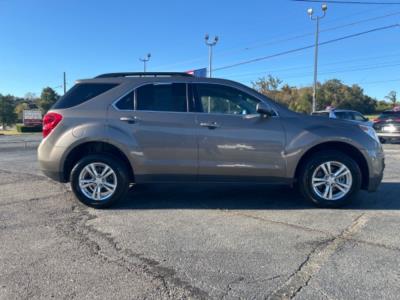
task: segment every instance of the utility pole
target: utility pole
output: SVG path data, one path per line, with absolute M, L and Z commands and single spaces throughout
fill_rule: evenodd
M 212 76 L 212 64 L 213 52 L 213 48 L 217 43 L 219 39 L 217 35 L 216 37 L 215 35 L 214 40 L 215 41 L 209 42 L 209 34 L 206 34 L 205 37 L 205 42 L 209 49 L 209 56 L 208 73 L 208 77 L 211 78 Z
M 63 72 L 63 89 L 65 95 L 66 92 L 66 72 Z
M 312 8 L 309 8 L 307 12 L 310 17 L 311 20 L 316 21 L 316 27 L 315 42 L 314 63 L 314 75 L 313 92 L 313 96 L 312 111 L 315 112 L 316 110 L 317 90 L 318 62 L 318 57 L 319 35 L 319 27 L 320 19 L 324 18 L 326 14 L 327 8 L 328 8 L 326 4 L 322 4 L 322 8 L 323 14 L 320 16 L 314 16 L 314 12 Z
M 147 63 L 150 59 L 151 55 L 151 53 L 148 53 L 146 57 L 142 58 L 139 58 L 139 60 L 143 62 L 144 66 L 144 72 L 146 72 L 146 67 Z

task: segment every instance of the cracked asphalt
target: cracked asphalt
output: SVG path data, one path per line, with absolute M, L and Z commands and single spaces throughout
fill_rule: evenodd
M 213 185 L 146 185 L 135 187 L 118 206 L 108 210 L 95 210 L 84 206 L 75 201 L 68 185 L 56 183 L 43 176 L 37 169 L 35 144 L 7 147 L 5 140 L 0 139 L 0 299 L 41 299 L 45 298 L 70 299 L 241 299 L 398 299 L 400 290 L 400 145 L 385 145 L 387 167 L 383 184 L 378 192 L 370 194 L 362 191 L 354 203 L 344 209 L 316 209 L 294 191 L 283 187 Z

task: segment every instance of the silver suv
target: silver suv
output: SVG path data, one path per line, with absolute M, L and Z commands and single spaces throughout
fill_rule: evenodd
M 143 183 L 186 182 L 198 182 L 267 183 L 296 185 L 304 196 L 320 207 L 338 207 L 348 202 L 361 189 L 375 191 L 381 182 L 384 168 L 384 155 L 379 140 L 371 127 L 342 120 L 303 115 L 293 112 L 251 89 L 239 83 L 221 79 L 197 78 L 184 73 L 112 73 L 98 76 L 93 79 L 81 80 L 62 97 L 44 117 L 43 132 L 44 138 L 38 149 L 38 156 L 41 168 L 48 177 L 61 182 L 70 182 L 74 193 L 79 200 L 89 206 L 100 208 L 107 207 L 124 197 L 130 186 Z

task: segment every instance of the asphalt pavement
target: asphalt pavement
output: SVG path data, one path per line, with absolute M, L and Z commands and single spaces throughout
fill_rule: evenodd
M 39 174 L 36 158 L 36 145 L 8 147 L 0 136 L 0 299 L 74 298 L 79 299 L 210 299 L 398 299 L 400 292 L 400 145 L 385 145 L 387 166 L 383 183 L 377 193 L 361 192 L 355 202 L 343 209 L 318 209 L 300 197 L 296 191 L 282 187 L 227 185 L 144 185 L 133 188 L 125 199 L 114 208 L 106 210 L 95 210 L 81 205 L 74 199 L 68 185 L 56 183 Z

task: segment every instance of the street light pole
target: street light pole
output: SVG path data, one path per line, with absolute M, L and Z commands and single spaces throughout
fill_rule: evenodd
M 146 69 L 147 63 L 150 59 L 151 55 L 151 53 L 148 53 L 146 57 L 144 58 L 139 58 L 139 60 L 143 62 L 144 66 L 144 72 L 146 72 Z
M 317 91 L 318 63 L 318 59 L 319 37 L 319 30 L 320 20 L 325 17 L 327 9 L 328 8 L 326 4 L 322 4 L 322 7 L 323 15 L 319 16 L 314 16 L 314 12 L 312 8 L 308 9 L 308 16 L 309 14 L 311 20 L 315 20 L 316 22 L 315 46 L 314 59 L 314 73 L 313 92 L 313 96 L 312 111 L 315 112 L 316 110 Z
M 63 90 L 65 96 L 66 90 L 66 72 L 63 72 Z
M 216 37 L 215 35 L 214 40 L 215 41 L 209 42 L 209 36 L 207 33 L 205 36 L 205 42 L 209 49 L 209 56 L 208 73 L 208 77 L 211 78 L 212 76 L 212 67 L 213 49 L 213 45 L 214 47 L 217 43 L 219 39 L 217 35 Z

